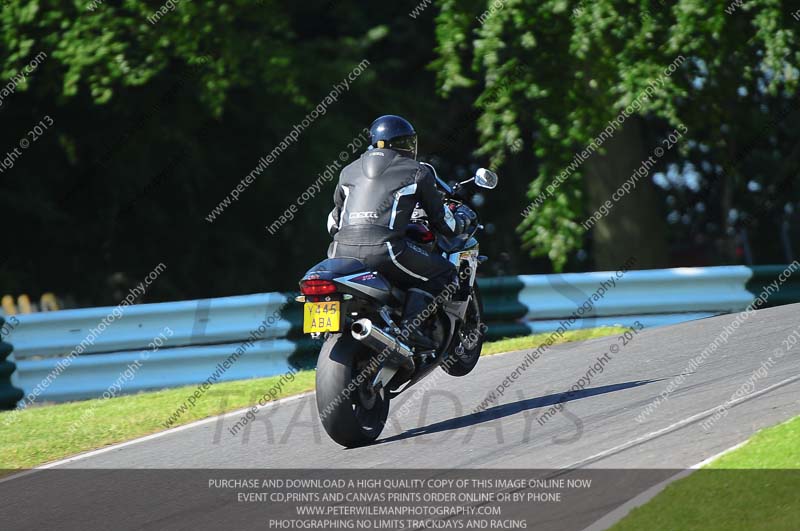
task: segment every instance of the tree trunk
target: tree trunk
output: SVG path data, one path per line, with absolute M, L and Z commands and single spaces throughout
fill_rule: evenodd
M 639 178 L 635 188 L 615 202 L 611 196 L 652 154 L 656 146 L 645 146 L 643 140 L 643 126 L 640 118 L 632 117 L 603 144 L 607 151 L 604 155 L 594 154 L 586 162 L 586 183 L 588 212 L 590 216 L 607 200 L 613 205 L 609 214 L 603 217 L 593 227 L 593 250 L 595 269 L 600 270 L 616 270 L 631 257 L 636 258 L 635 269 L 667 267 L 669 262 L 666 234 L 666 223 L 661 200 L 652 181 L 654 167 L 649 169 L 648 174 Z

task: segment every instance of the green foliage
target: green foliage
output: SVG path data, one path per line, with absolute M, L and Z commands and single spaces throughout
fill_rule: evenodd
M 500 188 L 486 195 L 481 211 L 488 224 L 482 248 L 492 259 L 487 270 L 501 275 L 550 269 L 547 261 L 520 256 L 514 231 L 526 202 L 551 184 L 578 151 L 680 53 L 687 59 L 641 109 L 653 137 L 669 123 L 683 122 L 690 130 L 681 164 L 691 163 L 700 170 L 707 217 L 727 216 L 713 201 L 748 213 L 784 211 L 781 200 L 797 194 L 791 187 L 800 154 L 787 149 L 800 139 L 796 115 L 796 21 L 778 1 L 750 0 L 729 16 L 724 7 L 686 0 L 671 4 L 641 1 L 528 1 L 442 0 L 412 20 L 408 6 L 398 3 L 367 11 L 356 0 L 308 0 L 304 2 L 180 0 L 163 12 L 167 2 L 135 0 L 8 0 L 0 11 L 0 87 L 16 78 L 16 92 L 3 98 L 0 155 L 9 152 L 45 115 L 55 122 L 11 167 L 0 171 L 0 209 L 5 221 L 7 246 L 16 250 L 0 264 L 0 293 L 72 295 L 77 305 L 112 304 L 160 261 L 171 271 L 148 294 L 148 300 L 172 300 L 289 289 L 308 266 L 323 256 L 329 240 L 324 221 L 330 208 L 331 183 L 275 236 L 266 229 L 377 114 L 406 114 L 421 132 L 420 149 L 447 179 L 466 179 L 477 165 L 504 165 Z M 580 221 L 586 214 L 584 183 L 580 167 L 519 226 L 526 249 L 560 267 L 584 241 Z M 211 225 L 203 218 L 365 57 L 370 68 Z M 671 233 L 678 240 L 698 233 L 693 225 Z M 30 76 L 19 76 L 36 57 L 45 57 Z M 680 191 L 672 193 L 686 205 L 698 199 Z M 747 192 L 750 179 L 761 185 L 761 191 Z M 437 84 L 448 101 L 433 97 Z M 781 241 L 760 237 L 760 245 Z
M 292 61 L 297 53 L 291 45 L 292 37 L 288 14 L 279 1 L 260 2 L 256 10 L 248 1 L 178 1 L 174 10 L 156 14 L 164 4 L 137 0 L 118 2 L 95 0 L 62 1 L 54 0 L 13 1 L 0 14 L 3 28 L 0 43 L 6 48 L 5 59 L 0 67 L 3 77 L 9 77 L 21 69 L 34 54 L 43 49 L 59 63 L 63 77 L 62 95 L 73 96 L 86 89 L 97 103 L 107 103 L 120 87 L 145 85 L 160 73 L 178 63 L 189 64 L 209 61 L 199 85 L 203 100 L 218 114 L 231 87 L 262 81 L 277 93 L 299 95 Z M 242 29 L 240 21 L 244 9 L 248 10 L 246 28 Z M 252 55 L 252 50 L 270 50 L 257 56 Z
M 625 328 L 618 326 L 606 326 L 589 329 L 573 330 L 566 331 L 563 336 L 552 339 L 553 333 L 549 332 L 514 338 L 508 338 L 483 344 L 481 355 L 485 356 L 521 350 L 534 350 L 545 344 L 548 339 L 553 341 L 551 345 L 573 342 L 580 342 L 602 337 L 621 334 L 625 332 Z
M 445 94 L 481 81 L 485 96 L 497 83 L 505 83 L 506 92 L 483 107 L 478 126 L 481 143 L 479 152 L 491 155 L 493 164 L 501 164 L 508 154 L 510 141 L 522 136 L 539 159 L 539 170 L 529 186 L 529 199 L 534 200 L 568 164 L 619 112 L 641 95 L 650 83 L 663 78 L 653 96 L 644 100 L 637 113 L 652 124 L 685 125 L 690 129 L 683 153 L 687 155 L 690 146 L 703 144 L 706 161 L 718 163 L 731 158 L 731 150 L 752 132 L 753 117 L 741 120 L 733 111 L 743 107 L 767 116 L 775 109 L 760 109 L 765 94 L 783 102 L 798 89 L 798 22 L 791 17 L 788 4 L 775 0 L 749 0 L 730 15 L 725 10 L 729 3 L 686 0 L 667 2 L 643 0 L 544 0 L 516 0 L 477 2 L 469 0 L 443 1 L 437 23 L 439 87 Z M 556 195 L 527 216 L 518 228 L 532 256 L 547 255 L 557 269 L 562 269 L 570 252 L 582 245 L 583 229 L 578 222 L 586 216 L 580 167 L 562 183 Z M 664 69 L 680 56 L 686 58 L 676 72 L 665 78 Z M 738 195 L 747 194 L 746 180 L 730 175 Z M 500 4 L 482 24 L 478 19 L 486 8 Z M 521 76 L 508 76 L 520 63 L 526 66 Z M 703 175 L 712 181 L 721 177 L 712 170 Z M 747 96 L 741 96 L 741 87 L 747 88 Z
M 0 87 L 42 53 L 43 60 L 2 103 L 3 123 L 0 145 L 3 155 L 46 115 L 56 123 L 10 168 L 1 174 L 0 211 L 10 229 L 5 236 L 15 251 L 0 268 L 0 293 L 37 295 L 50 290 L 78 305 L 111 304 L 157 262 L 167 263 L 171 272 L 155 285 L 147 300 L 172 300 L 289 289 L 326 249 L 329 237 L 323 222 L 330 208 L 331 183 L 277 236 L 269 236 L 264 227 L 278 217 L 374 116 L 379 102 L 371 105 L 369 96 L 378 92 L 378 46 L 397 46 L 397 38 L 386 31 L 386 11 L 367 17 L 347 1 L 311 0 L 307 2 L 180 0 L 169 10 L 165 1 L 117 0 L 11 0 L 0 13 Z M 212 225 L 204 218 L 342 79 L 367 57 L 371 65 L 327 111 Z M 411 102 L 423 78 L 383 92 L 386 100 Z M 394 74 L 411 80 L 415 66 L 391 66 Z M 428 62 L 433 37 L 431 17 L 426 40 L 420 40 Z

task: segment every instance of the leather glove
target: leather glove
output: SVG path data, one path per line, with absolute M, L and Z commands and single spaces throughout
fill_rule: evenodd
M 454 231 L 456 235 L 464 234 L 469 230 L 472 220 L 470 216 L 465 212 L 458 208 L 454 214 L 456 226 Z

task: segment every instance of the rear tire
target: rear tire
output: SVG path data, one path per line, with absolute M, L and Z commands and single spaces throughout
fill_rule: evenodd
M 454 339 L 454 345 L 450 350 L 449 355 L 442 363 L 441 367 L 447 374 L 458 377 L 467 375 L 473 370 L 479 360 L 485 334 L 485 329 L 482 324 L 483 306 L 481 296 L 476 284 L 472 290 L 472 299 L 466 315 L 465 321 Z M 464 347 L 462 352 L 458 353 L 460 345 Z
M 365 365 L 372 358 L 366 348 L 348 335 L 336 334 L 329 337 L 324 343 L 319 355 L 316 376 L 316 401 L 320 419 L 326 432 L 337 443 L 348 448 L 366 445 L 377 439 L 382 431 L 388 416 L 389 406 L 388 396 L 384 393 L 384 398 L 370 391 L 369 385 L 375 373 L 371 372 L 362 376 L 362 385 L 357 384 L 357 378 Z

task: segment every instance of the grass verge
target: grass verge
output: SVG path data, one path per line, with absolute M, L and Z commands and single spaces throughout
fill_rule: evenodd
M 651 531 L 795 531 L 800 529 L 800 485 L 798 480 L 800 467 L 800 416 L 789 422 L 758 432 L 742 447 L 719 458 L 706 467 L 672 484 L 645 505 L 635 509 L 609 531 L 638 531 L 644 529 Z
M 17 412 L 0 412 L 0 470 L 25 469 L 72 455 L 165 430 L 164 423 L 195 390 L 194 386 L 123 396 L 107 400 L 99 399 L 35 407 Z M 252 405 L 269 389 L 277 383 L 281 376 L 218 383 L 211 387 L 196 403 L 194 407 L 183 412 L 174 427 Z M 550 334 L 539 334 L 530 336 L 485 343 L 482 355 L 534 348 L 544 343 Z M 314 370 L 296 372 L 293 380 L 280 387 L 281 393 L 277 399 L 313 390 L 315 377 Z M 602 328 L 567 332 L 556 343 L 578 341 L 620 333 L 621 328 L 606 327 Z
M 504 339 L 485 343 L 482 349 L 483 356 L 512 351 L 533 349 L 537 348 L 545 343 L 552 333 L 548 332 L 534 335 L 515 338 Z M 591 339 L 609 336 L 622 333 L 627 329 L 622 327 L 600 327 L 591 329 L 567 331 L 561 336 L 554 339 L 553 345 L 571 342 L 585 341 Z

